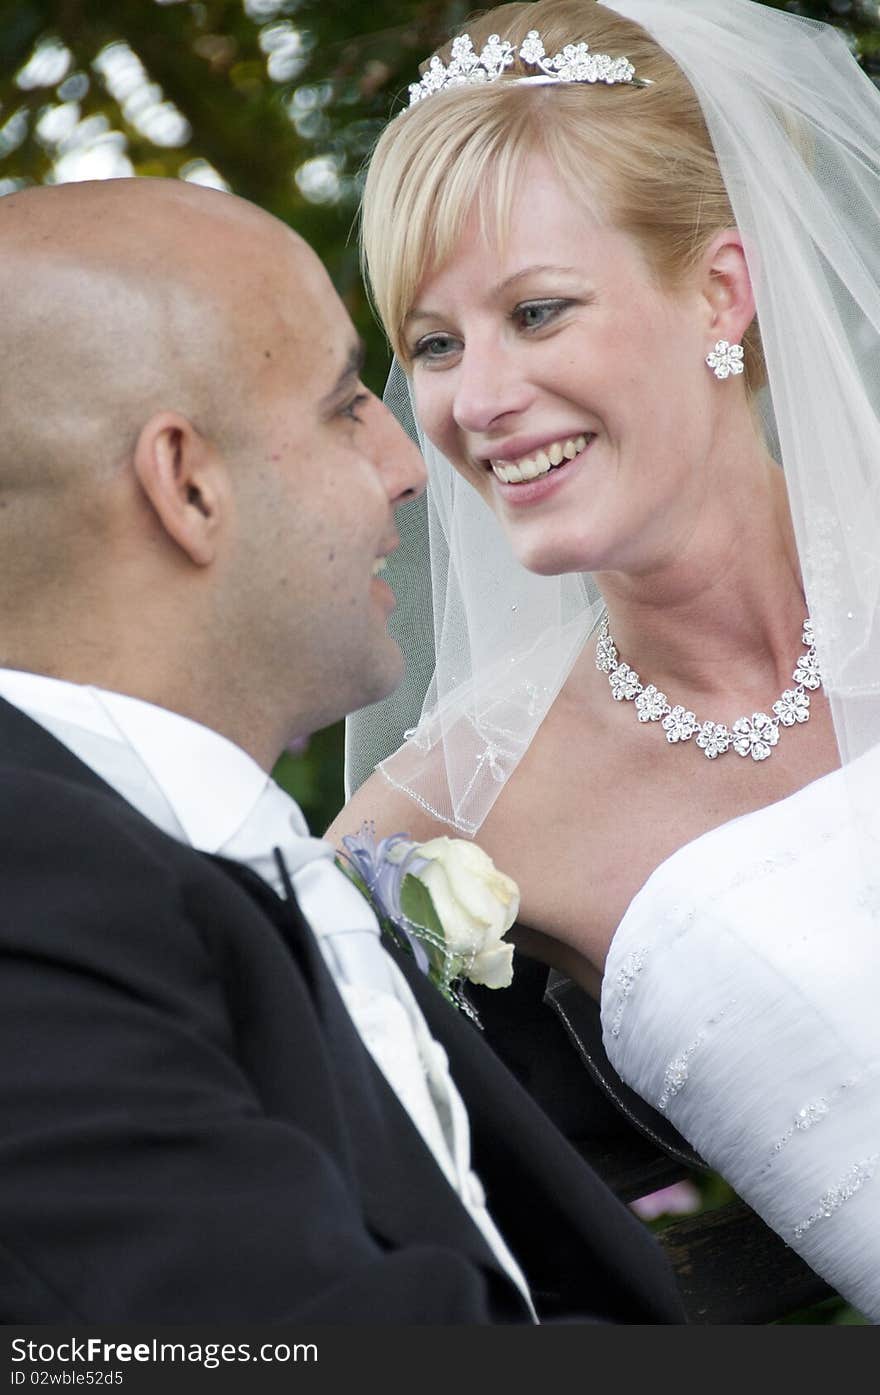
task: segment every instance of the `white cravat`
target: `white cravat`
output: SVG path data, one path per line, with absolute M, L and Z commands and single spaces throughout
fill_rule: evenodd
M 406 980 L 380 943 L 380 928 L 370 905 L 336 864 L 333 845 L 310 836 L 299 806 L 243 752 L 218 734 L 182 716 L 126 696 L 25 673 L 0 669 L 0 694 L 45 727 L 150 820 L 180 842 L 247 864 L 284 899 L 285 891 L 273 850 L 280 848 L 301 910 L 312 929 L 358 1033 L 505 1271 L 519 1287 L 534 1315 L 524 1276 L 487 1211 L 482 1186 L 470 1166 L 470 1131 L 466 1108 L 452 1080 L 444 1047 L 434 1040 Z

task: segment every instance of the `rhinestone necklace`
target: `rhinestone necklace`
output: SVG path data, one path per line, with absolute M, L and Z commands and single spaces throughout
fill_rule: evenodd
M 785 690 L 772 707 L 772 716 L 762 712 L 739 718 L 728 728 L 725 724 L 698 720 L 693 712 L 680 705 L 670 706 L 665 693 L 652 684 L 643 685 L 637 672 L 621 661 L 610 630 L 607 610 L 601 624 L 596 653 L 596 668 L 608 675 L 612 696 L 616 701 L 634 702 L 639 722 L 661 722 L 668 742 L 673 745 L 694 738 L 708 759 L 712 760 L 732 749 L 740 756 L 763 762 L 778 743 L 780 726 L 789 727 L 809 721 L 810 699 L 807 689 L 816 690 L 822 685 L 812 623 L 808 616 L 804 622 L 802 639 L 807 651 L 800 656 L 792 676 L 798 687 Z

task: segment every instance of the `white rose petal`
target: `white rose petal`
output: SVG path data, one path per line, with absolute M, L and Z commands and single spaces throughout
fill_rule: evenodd
M 490 988 L 500 988 L 509 986 L 513 977 L 513 946 L 508 943 L 501 943 L 492 949 L 477 954 L 467 976 L 472 983 L 484 985 Z
M 481 955 L 497 946 L 513 953 L 510 946 L 499 946 L 502 937 L 515 921 L 519 908 L 519 891 L 515 882 L 497 869 L 489 856 L 475 844 L 462 840 L 441 837 L 417 846 L 418 855 L 428 860 L 429 865 L 417 875 L 429 891 L 444 930 L 447 949 L 457 955 Z M 485 968 L 484 973 L 496 977 L 507 971 L 503 967 Z M 475 978 L 473 967 L 467 975 L 474 981 L 489 981 Z

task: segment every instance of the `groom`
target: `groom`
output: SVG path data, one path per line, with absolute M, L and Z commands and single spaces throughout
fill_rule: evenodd
M 0 200 L 3 361 L 0 506 L 0 1323 L 118 1322 L 517 1323 L 539 1320 L 682 1321 L 671 1275 L 651 1237 L 592 1174 L 479 1038 L 420 975 L 382 950 L 372 913 L 267 774 L 288 742 L 384 695 L 401 677 L 401 658 L 384 627 L 394 599 L 377 572 L 396 543 L 394 507 L 424 487 L 420 457 L 382 405 L 359 384 L 360 345 L 317 257 L 288 228 L 235 197 L 171 181 L 123 180 L 23 191 Z

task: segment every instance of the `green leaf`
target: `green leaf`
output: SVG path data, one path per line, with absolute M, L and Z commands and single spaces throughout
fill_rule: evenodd
M 445 944 L 445 937 L 442 924 L 434 906 L 433 900 L 427 887 L 416 877 L 408 873 L 402 881 L 400 900 L 401 908 L 405 916 L 416 925 L 420 926 L 433 933 Z

